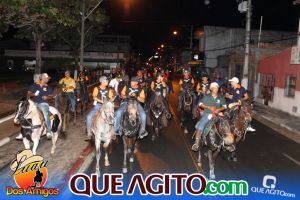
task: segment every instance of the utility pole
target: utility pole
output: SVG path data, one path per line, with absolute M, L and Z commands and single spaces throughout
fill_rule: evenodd
M 84 35 L 85 29 L 85 4 L 85 0 L 82 0 L 82 9 L 81 14 L 82 18 L 81 19 L 81 36 L 80 51 L 80 71 L 84 70 L 83 69 L 83 62 L 84 46 L 84 39 L 85 33 Z
M 247 89 L 248 87 L 248 75 L 249 63 L 250 45 L 250 41 L 251 25 L 251 21 L 252 9 L 251 11 L 252 4 L 252 0 L 248 0 L 247 2 L 247 6 L 246 23 L 245 41 L 245 53 L 244 62 L 243 73 L 243 77 L 241 83 L 243 87 Z
M 94 8 L 86 15 L 85 14 L 85 0 L 82 0 L 82 6 L 81 17 L 82 15 L 81 22 L 81 38 L 80 42 L 81 40 L 80 47 L 80 70 L 83 70 L 84 58 L 83 59 L 84 55 L 84 48 L 85 32 L 85 21 L 93 12 L 103 1 L 104 0 L 100 0 Z

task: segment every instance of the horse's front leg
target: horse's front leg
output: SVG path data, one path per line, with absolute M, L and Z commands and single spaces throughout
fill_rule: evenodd
M 32 135 L 33 147 L 32 151 L 33 155 L 36 155 L 36 151 L 38 146 L 40 137 L 39 132 L 38 134 L 35 130 Z
M 209 167 L 209 178 L 211 179 L 215 179 L 214 166 L 214 162 L 212 150 L 210 150 L 212 149 L 208 150 Z
M 57 131 L 53 133 L 52 136 L 52 145 L 51 154 L 54 154 L 55 153 L 57 138 L 58 140 L 58 131 Z
M 104 164 L 106 167 L 110 166 L 110 163 L 108 157 L 108 150 L 109 146 L 111 146 L 110 142 L 108 146 L 108 147 L 105 148 L 105 160 Z
M 95 140 L 96 156 L 96 171 L 95 173 L 99 175 L 100 176 L 101 176 L 99 162 L 100 162 L 101 152 L 101 147 L 100 149 L 101 145 L 101 142 L 99 137 L 95 136 Z
M 25 147 L 25 149 L 30 149 L 30 141 L 25 137 L 23 137 L 23 143 Z
M 123 173 L 127 173 L 127 155 L 128 149 L 126 140 L 126 136 L 124 135 L 122 136 L 124 149 L 123 151 L 124 155 L 123 162 L 123 167 L 122 169 Z
M 136 138 L 134 138 L 132 143 L 129 149 L 128 149 L 130 157 L 129 160 L 129 162 L 133 163 L 134 161 L 134 155 L 136 140 Z

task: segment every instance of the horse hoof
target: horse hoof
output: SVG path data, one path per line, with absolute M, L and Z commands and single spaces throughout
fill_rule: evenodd
M 202 163 L 198 162 L 197 165 L 198 167 L 202 167 Z
M 107 162 L 105 162 L 105 165 L 104 163 L 105 167 L 111 166 L 110 165 L 110 164 L 107 160 Z
M 134 162 L 134 158 L 132 156 L 129 160 L 130 163 L 133 163 Z
M 238 161 L 236 157 L 234 157 L 232 158 L 233 162 L 237 162 Z
M 215 175 L 210 175 L 210 180 L 215 180 L 216 176 L 215 178 Z
M 181 124 L 180 122 L 180 127 L 183 128 L 184 127 L 182 122 Z
M 98 176 L 101 176 L 100 170 L 96 170 L 95 173 L 96 174 L 98 174 Z
M 188 132 L 188 131 L 185 127 L 184 132 L 186 135 Z
M 122 171 L 123 173 L 127 173 L 127 168 L 123 168 Z

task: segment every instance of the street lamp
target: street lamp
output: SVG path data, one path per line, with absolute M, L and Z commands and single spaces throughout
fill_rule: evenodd
M 178 35 L 178 31 L 173 31 L 173 35 L 176 35 L 174 36 Z
M 165 47 L 164 44 L 161 44 L 161 48 L 164 48 Z

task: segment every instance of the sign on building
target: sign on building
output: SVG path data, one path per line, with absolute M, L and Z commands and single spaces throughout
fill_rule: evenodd
M 296 45 L 295 47 L 292 47 L 291 54 L 291 59 L 290 64 L 300 64 L 300 47 L 299 49 Z

